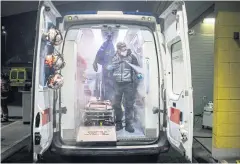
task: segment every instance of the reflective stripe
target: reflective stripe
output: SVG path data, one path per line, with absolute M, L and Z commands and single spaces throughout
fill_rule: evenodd
M 171 108 L 170 120 L 175 123 L 178 124 L 180 124 L 180 113 L 181 113 L 179 109 L 173 108 Z
M 48 108 L 44 110 L 43 111 L 41 114 L 42 114 L 42 126 L 43 126 L 50 122 L 50 109 Z

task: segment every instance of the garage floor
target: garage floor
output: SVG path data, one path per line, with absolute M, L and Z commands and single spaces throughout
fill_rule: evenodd
M 210 129 L 202 129 L 201 122 L 201 117 L 196 123 L 194 126 L 194 137 L 195 135 L 193 142 L 193 156 L 198 162 L 203 163 L 210 162 L 214 162 L 211 156 L 212 142 L 212 130 Z M 179 153 L 172 149 L 167 153 L 163 154 L 162 154 L 157 158 L 159 159 L 152 160 L 146 159 L 144 158 L 139 161 L 143 162 L 145 159 L 145 162 L 158 162 L 169 163 L 167 162 L 174 163 L 180 163 L 184 162 L 185 163 L 187 162 Z M 32 161 L 27 150 L 27 148 L 24 149 L 18 152 L 7 160 L 7 162 L 15 162 L 13 163 L 20 162 L 28 162 Z M 93 160 L 94 163 L 98 160 L 89 158 L 85 158 L 77 159 L 73 158 L 70 162 L 89 161 Z M 49 162 L 52 160 L 57 160 L 51 155 L 47 157 L 47 162 Z M 60 164 L 62 162 L 67 162 L 58 156 Z M 123 158 L 122 160 L 126 160 L 125 162 L 127 162 L 131 159 L 127 158 Z M 116 159 L 112 158 L 110 158 L 108 162 L 112 161 L 111 162 L 116 160 Z M 16 107 L 11 109 L 19 110 L 20 106 L 19 108 Z M 135 162 L 137 160 L 133 159 L 130 161 Z M 121 158 L 118 158 L 117 162 L 119 162 L 118 160 L 121 160 Z
M 198 162 L 201 163 L 207 163 L 205 162 L 215 163 L 215 162 L 211 155 L 212 149 L 212 129 L 203 129 L 202 126 L 202 117 L 195 117 L 194 123 L 195 122 L 194 126 L 194 130 L 193 137 L 194 135 L 193 144 L 193 155 Z
M 205 129 L 197 128 L 199 129 L 194 129 L 194 138 L 199 142 L 206 148 L 211 152 L 212 150 L 212 130 L 210 129 Z

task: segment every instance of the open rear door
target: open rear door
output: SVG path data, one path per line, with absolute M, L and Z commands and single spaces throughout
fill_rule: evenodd
M 47 87 L 47 79 L 49 75 L 49 70 L 46 69 L 45 62 L 45 58 L 49 51 L 47 42 L 42 39 L 43 34 L 47 32 L 50 27 L 56 26 L 56 18 L 61 16 L 51 2 L 47 1 L 40 1 L 37 19 L 36 32 L 35 46 L 34 59 L 33 73 L 32 104 L 32 136 L 33 158 L 36 162 L 42 154 L 48 149 L 51 144 L 53 137 L 53 113 L 55 105 L 53 101 L 53 97 L 56 91 L 52 90 Z
M 167 133 L 168 139 L 172 146 L 180 152 L 185 155 L 188 160 L 192 161 L 192 151 L 193 129 L 193 106 L 191 74 L 191 69 L 190 54 L 188 36 L 188 28 L 186 11 L 184 2 L 180 1 L 176 1 L 178 2 L 173 2 L 170 6 L 160 17 L 164 23 L 163 27 L 163 31 L 165 39 L 166 55 L 166 82 L 165 80 L 166 87 L 167 118 Z

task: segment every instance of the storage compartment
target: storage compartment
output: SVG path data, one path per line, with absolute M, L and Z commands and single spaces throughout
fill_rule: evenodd
M 64 85 L 61 90 L 61 96 L 63 105 L 67 107 L 67 113 L 61 116 L 61 136 L 63 141 L 71 141 L 79 143 L 90 142 L 101 142 L 142 141 L 152 141 L 158 138 L 159 132 L 159 113 L 156 114 L 151 110 L 155 107 L 159 107 L 159 82 L 158 61 L 154 39 L 152 31 L 146 27 L 138 26 L 107 24 L 109 25 L 96 24 L 98 25 L 73 26 L 67 31 L 63 51 L 66 66 L 62 70 L 62 74 L 64 78 Z M 127 47 L 126 56 L 121 56 L 117 48 L 118 42 L 124 42 Z

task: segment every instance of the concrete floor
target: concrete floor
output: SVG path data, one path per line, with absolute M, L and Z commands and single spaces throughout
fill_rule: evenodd
M 1 126 L 1 160 L 3 160 L 10 156 L 21 149 L 21 148 L 25 146 L 29 143 L 30 135 L 30 125 L 28 124 L 22 124 L 24 123 L 20 120 L 12 120 L 12 122 L 10 122 L 7 124 Z
M 214 159 L 213 159 L 211 154 L 212 148 L 212 130 L 199 128 L 195 128 L 194 131 L 193 149 L 193 155 L 196 160 L 200 163 L 215 163 Z
M 216 163 L 212 157 L 211 153 L 212 149 L 212 130 L 210 129 L 202 129 L 202 117 L 197 116 L 197 117 L 194 118 L 194 132 L 193 137 L 194 135 L 193 146 L 193 155 L 198 162 L 200 163 L 204 162 L 203 163 L 209 162 L 212 163 Z
M 198 128 L 199 129 L 194 129 L 194 138 L 202 144 L 211 152 L 212 150 L 212 130 L 208 129 L 204 129 Z
M 205 146 L 211 153 L 212 151 L 212 138 L 196 138 L 199 142 Z
M 8 106 L 9 112 L 9 117 L 22 117 L 22 107 L 20 106 L 16 106 L 10 105 Z
M 195 117 L 194 131 L 194 135 L 193 135 L 196 141 L 197 140 L 199 142 L 206 148 L 211 152 L 212 150 L 212 129 L 203 129 L 202 126 L 202 118 L 200 117 Z

